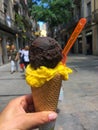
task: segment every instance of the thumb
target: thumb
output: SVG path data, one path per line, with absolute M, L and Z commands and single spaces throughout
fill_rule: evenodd
M 28 129 L 33 128 L 41 124 L 42 124 L 55 120 L 57 118 L 57 114 L 55 112 L 47 111 L 42 111 L 44 112 L 29 113 L 27 113 L 24 119 L 24 125 L 23 125 L 25 129 Z

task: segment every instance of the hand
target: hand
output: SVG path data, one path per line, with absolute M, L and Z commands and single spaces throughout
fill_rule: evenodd
M 37 126 L 41 124 L 43 124 L 47 122 L 49 122 L 56 119 L 57 115 L 55 112 L 49 111 L 38 112 L 32 113 L 30 112 L 33 112 L 33 107 L 34 109 L 33 105 L 32 96 L 30 95 L 25 95 L 27 96 L 23 96 L 16 98 L 9 102 L 9 103 L 5 108 L 0 114 L 0 130 L 29 130 L 36 127 Z
M 19 55 L 18 52 L 15 58 L 15 61 L 18 61 L 19 59 Z

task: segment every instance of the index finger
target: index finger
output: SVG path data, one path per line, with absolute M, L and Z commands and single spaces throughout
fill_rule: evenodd
M 34 112 L 35 111 L 34 108 L 33 99 L 32 94 L 28 94 L 30 95 L 25 95 L 24 98 L 24 100 L 22 100 L 22 106 L 26 112 Z

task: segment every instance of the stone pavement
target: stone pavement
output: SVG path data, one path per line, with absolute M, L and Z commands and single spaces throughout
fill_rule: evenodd
M 30 89 L 26 83 L 24 79 L 24 73 L 16 72 L 12 74 L 10 72 L 10 64 L 5 64 L 7 65 L 0 66 L 0 112 L 8 102 L 10 100 L 14 98 L 15 97 L 30 93 Z
M 98 96 L 98 57 L 94 56 L 85 56 L 81 55 L 77 56 L 73 55 L 75 56 L 69 56 L 67 61 L 67 65 L 71 67 L 73 70 L 73 74 L 69 76 L 69 80 L 63 82 L 64 98 L 62 102 L 58 102 L 60 103 L 58 105 L 61 110 L 61 111 L 59 114 L 56 124 L 56 130 L 98 130 L 98 100 L 97 102 Z
M 63 91 L 63 100 L 58 102 L 58 107 L 60 110 L 60 114 L 59 112 L 58 117 L 56 123 L 55 130 L 98 130 L 98 100 L 97 102 L 98 96 L 98 70 L 98 57 L 96 56 L 73 55 L 72 55 L 69 55 L 67 61 L 67 66 L 68 66 L 73 69 L 73 73 L 69 76 L 69 80 L 67 81 L 63 81 L 62 85 Z M 9 65 L 8 63 L 7 65 L 1 66 L 0 69 L 0 110 L 2 110 L 4 106 L 8 103 L 8 101 L 14 97 L 15 97 L 29 93 L 30 93 L 30 89 L 26 83 L 25 82 L 23 74 L 19 72 L 11 75 L 9 71 L 10 70 Z

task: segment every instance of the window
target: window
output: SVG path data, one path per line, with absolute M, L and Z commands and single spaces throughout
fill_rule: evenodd
M 91 15 L 91 2 L 87 3 L 87 14 L 88 16 Z

